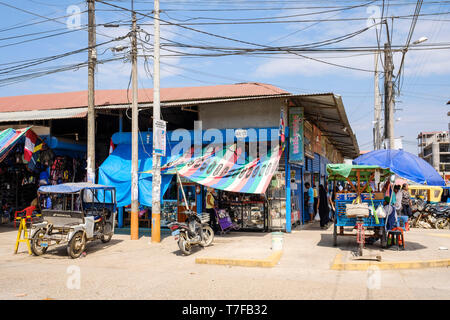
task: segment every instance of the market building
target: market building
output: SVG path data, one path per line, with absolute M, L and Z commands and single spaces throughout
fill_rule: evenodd
M 358 145 L 347 118 L 341 96 L 332 93 L 300 94 L 295 95 L 268 84 L 256 83 L 241 83 L 226 85 L 161 89 L 162 117 L 167 123 L 169 142 L 176 129 L 184 129 L 193 137 L 196 133 L 195 123 L 201 123 L 202 134 L 213 128 L 225 134 L 232 132 L 232 143 L 243 142 L 247 151 L 252 148 L 252 143 L 273 142 L 267 132 L 279 131 L 281 118 L 284 124 L 286 144 L 264 194 L 218 190 L 221 205 L 230 210 L 234 219 L 246 230 L 280 230 L 290 232 L 293 225 L 305 223 L 310 217 L 304 213 L 304 183 L 309 182 L 318 186 L 326 183 L 326 163 L 342 163 L 344 158 L 356 158 L 359 154 Z M 48 141 L 54 140 L 55 146 L 64 146 L 67 154 L 81 154 L 85 161 L 87 98 L 87 91 L 8 97 L 0 98 L 0 125 L 4 127 L 15 127 L 38 126 L 48 134 Z M 114 182 L 123 192 L 122 197 L 118 194 L 120 205 L 118 220 L 119 227 L 126 227 L 129 222 L 129 205 L 131 198 L 126 188 L 131 182 L 131 161 L 129 155 L 131 151 L 131 136 L 130 103 L 127 97 L 127 90 L 97 90 L 95 99 L 96 105 L 96 148 L 97 176 L 99 180 Z M 153 93 L 151 89 L 140 89 L 138 93 L 140 139 L 139 143 L 140 173 L 151 167 L 152 133 L 152 101 Z M 162 221 L 184 218 L 182 212 L 184 203 L 177 180 L 169 175 L 163 176 Z M 151 177 L 142 174 L 139 181 L 141 210 L 140 215 L 140 227 L 151 227 Z M 204 212 L 205 187 L 184 178 L 183 184 L 190 206 L 198 212 Z M 120 170 L 109 171 L 107 167 L 114 158 Z M 117 148 L 109 155 L 111 141 Z M 203 146 L 211 142 L 203 137 Z M 258 157 L 262 150 L 258 147 Z

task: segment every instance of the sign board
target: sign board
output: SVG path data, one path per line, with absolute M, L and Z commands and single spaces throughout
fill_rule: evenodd
M 311 123 L 305 120 L 304 123 L 304 150 L 305 156 L 306 156 L 313 159 L 314 158 L 313 143 L 313 128 Z
M 236 129 L 235 132 L 235 136 L 239 139 L 245 139 L 247 136 L 247 130 L 245 129 Z
M 154 128 L 153 132 L 154 136 L 153 147 L 153 153 L 157 155 L 164 156 L 166 155 L 166 121 L 154 119 L 153 124 L 153 128 Z
M 303 129 L 303 120 L 304 116 L 302 107 L 289 107 L 289 128 L 290 132 L 289 139 L 289 162 L 294 163 L 303 164 L 304 160 Z

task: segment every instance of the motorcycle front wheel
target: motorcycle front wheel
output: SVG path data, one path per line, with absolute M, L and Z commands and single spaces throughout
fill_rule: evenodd
M 186 240 L 184 237 L 180 236 L 179 240 L 178 241 L 178 245 L 181 251 L 184 255 L 190 255 L 192 251 L 192 249 L 190 245 Z
M 445 218 L 438 218 L 435 223 L 436 228 L 439 229 L 448 229 L 450 226 L 449 221 Z
M 206 247 L 210 245 L 213 241 L 214 237 L 214 232 L 210 226 L 208 225 L 203 225 L 202 228 L 203 235 L 203 239 L 200 243 L 200 244 L 202 247 Z

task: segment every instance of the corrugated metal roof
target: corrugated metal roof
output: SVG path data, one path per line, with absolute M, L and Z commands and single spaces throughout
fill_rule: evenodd
M 69 109 L 47 110 L 16 111 L 18 112 L 0 112 L 0 122 L 26 121 L 39 120 L 61 119 L 74 118 L 82 118 L 86 117 L 87 113 L 87 108 L 73 108 Z
M 161 88 L 160 95 L 162 102 L 213 99 L 239 97 L 250 97 L 272 95 L 284 95 L 290 93 L 269 84 L 255 83 L 240 83 L 238 84 L 195 87 Z M 72 92 L 16 96 L 8 97 L 0 97 L 0 112 L 28 111 L 29 110 L 45 110 L 87 107 L 88 97 L 87 91 Z M 123 89 L 119 90 L 95 90 L 95 102 L 96 106 L 104 106 L 124 104 L 128 104 L 132 97 L 127 97 L 127 90 Z M 149 103 L 153 102 L 153 89 L 140 89 L 138 92 L 138 103 Z

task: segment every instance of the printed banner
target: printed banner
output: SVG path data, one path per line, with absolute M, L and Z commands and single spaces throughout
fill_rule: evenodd
M 239 163 L 242 159 L 242 150 L 234 144 L 224 149 L 217 149 L 210 147 L 203 150 L 202 155 L 195 157 L 192 149 L 184 155 L 177 159 L 168 163 L 161 168 L 161 173 L 168 174 L 178 174 L 196 183 L 217 189 L 233 192 L 261 194 L 265 193 L 273 175 L 277 169 L 281 155 L 283 149 L 278 146 L 273 149 L 265 156 L 261 157 L 249 162 Z M 146 172 L 151 174 L 151 170 Z
M 311 123 L 305 120 L 304 123 L 304 150 L 305 156 L 306 156 L 313 159 L 314 158 L 313 143 L 313 128 Z
M 294 163 L 303 164 L 304 160 L 303 139 L 303 118 L 304 116 L 302 107 L 289 107 L 289 126 L 290 130 L 289 145 L 289 162 Z

